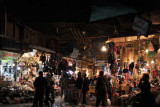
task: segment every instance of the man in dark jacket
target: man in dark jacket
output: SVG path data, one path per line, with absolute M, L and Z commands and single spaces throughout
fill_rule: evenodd
M 150 90 L 151 90 L 151 87 L 149 81 L 149 75 L 148 74 L 144 74 L 140 81 L 139 86 L 139 87 L 141 90 L 141 92 L 136 96 L 139 96 L 140 100 L 140 102 L 139 100 L 140 104 L 139 102 L 140 106 L 147 107 L 154 107 L 155 102 L 154 99 L 154 98 Z
M 54 100 L 54 95 L 53 97 L 54 90 L 53 86 L 54 84 L 54 80 L 51 78 L 53 78 L 53 74 L 47 74 L 46 79 L 47 83 L 45 93 L 45 99 L 46 97 L 45 101 L 45 105 L 49 105 L 49 101 L 51 101 L 53 104 Z M 51 94 L 52 95 L 52 99 L 48 96 Z
M 76 85 L 78 97 L 78 104 L 82 103 L 82 86 L 83 80 L 81 76 L 81 72 L 79 72 L 78 75 L 78 77 L 76 81 Z
M 61 93 L 61 98 L 63 96 L 64 90 L 64 81 L 65 75 L 62 75 L 61 79 L 60 77 L 60 81 Z
M 35 94 L 34 98 L 33 107 L 43 107 L 43 99 L 46 87 L 47 82 L 45 78 L 43 77 L 43 73 L 41 70 L 39 73 L 39 77 L 36 78 L 34 84 L 35 90 Z
M 86 74 L 84 74 L 83 85 L 82 86 L 83 98 L 83 102 L 81 103 L 86 104 L 86 94 L 88 90 L 89 92 L 89 81 L 87 77 L 86 78 Z
M 103 76 L 103 73 L 105 72 L 101 71 L 100 70 L 100 74 L 97 80 L 96 85 L 96 107 L 98 107 L 101 101 L 102 101 L 102 103 L 103 107 L 107 106 L 106 105 L 106 102 L 107 98 L 106 100 L 107 92 L 107 78 Z

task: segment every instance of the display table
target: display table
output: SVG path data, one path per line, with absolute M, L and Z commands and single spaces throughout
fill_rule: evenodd
M 26 87 L 26 90 L 25 88 L 21 86 L 22 87 L 9 86 L 11 87 L 5 88 L 3 87 L 0 91 L 0 102 L 5 104 L 9 104 L 22 103 L 29 103 L 33 102 L 34 92 L 30 90 Z
M 112 100 L 112 105 L 115 106 L 119 106 L 120 104 L 119 93 L 115 93 L 114 95 L 113 93 Z
M 120 103 L 121 107 L 127 107 L 127 103 L 129 99 L 129 96 L 127 95 L 123 95 L 119 97 L 121 98 L 120 99 L 121 105 Z
M 8 81 L 0 80 L 0 86 L 3 87 L 7 87 L 12 85 L 12 81 Z

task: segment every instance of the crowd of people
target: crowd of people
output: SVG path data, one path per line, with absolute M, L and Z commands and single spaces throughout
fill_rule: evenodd
M 85 73 L 82 77 L 81 72 L 80 73 L 79 71 L 78 76 L 76 79 L 72 76 L 69 80 L 69 76 L 64 74 L 60 79 L 61 93 L 61 98 L 65 92 L 66 94 L 66 89 L 69 88 L 69 85 L 73 85 L 71 86 L 74 87 L 77 89 L 77 103 L 79 104 L 83 103 L 81 104 L 86 104 L 86 92 L 89 91 L 89 87 L 90 81 L 86 76 L 86 75 Z
M 112 97 L 115 92 L 113 91 L 115 91 L 113 87 L 117 87 L 119 95 L 120 96 L 124 94 L 129 94 L 133 89 L 137 88 L 141 89 L 141 92 L 137 95 L 138 105 L 135 106 L 137 107 L 137 106 L 141 107 L 143 105 L 153 107 L 155 104 L 154 100 L 150 91 L 151 90 L 150 79 L 149 71 L 146 72 L 140 80 L 141 81 L 137 81 L 133 80 L 128 82 L 123 77 L 118 79 L 118 83 L 116 83 L 117 79 L 115 79 L 115 83 L 112 83 L 111 80 L 112 78 L 109 76 L 104 76 L 104 72 L 102 71 L 100 71 L 99 76 L 97 79 L 96 77 L 92 78 L 88 79 L 88 78 L 84 72 L 83 76 L 80 71 L 78 74 L 78 76 L 79 77 L 75 78 L 72 76 L 68 76 L 67 74 L 63 74 L 60 79 L 59 81 L 59 85 L 61 88 L 61 97 L 63 97 L 66 92 L 66 91 L 72 84 L 72 87 L 75 87 L 77 94 L 77 104 L 80 105 L 84 104 L 83 105 L 87 104 L 86 97 L 87 91 L 89 91 L 89 85 L 95 85 L 96 107 L 98 107 L 102 101 L 102 105 L 105 107 L 107 104 L 108 98 L 110 102 L 112 101 Z M 52 80 L 53 74 L 47 75 L 45 79 L 43 76 L 43 72 L 39 72 L 39 77 L 37 77 L 34 83 L 35 91 L 35 95 L 33 105 L 33 107 L 43 107 L 43 103 L 44 103 L 49 106 L 49 102 L 54 103 L 54 89 L 53 85 L 55 84 L 53 78 Z M 124 89 L 122 88 L 122 84 L 125 84 L 125 88 L 125 89 Z M 128 89 L 126 90 L 125 90 L 126 88 Z M 51 97 L 48 96 L 51 95 Z M 44 98 L 45 95 L 45 100 Z
M 34 100 L 33 105 L 32 107 L 43 107 L 43 103 L 46 103 L 44 104 L 49 105 L 49 103 L 50 101 L 53 105 L 54 101 L 54 90 L 53 86 L 54 84 L 54 80 L 52 79 L 53 75 L 54 74 L 47 75 L 45 79 L 43 76 L 43 72 L 41 70 L 39 73 L 39 77 L 36 78 L 34 82 L 35 92 Z M 52 98 L 49 97 L 50 93 L 52 97 Z M 44 98 L 45 95 L 45 100 Z

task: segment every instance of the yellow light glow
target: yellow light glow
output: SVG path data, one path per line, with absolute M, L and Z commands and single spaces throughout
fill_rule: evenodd
M 148 53 L 149 52 L 147 48 L 145 52 Z
M 154 61 L 152 59 L 151 63 L 154 64 Z
M 30 69 L 29 67 L 28 71 L 32 70 Z
M 79 71 L 75 71 L 76 75 Z
M 15 66 L 14 62 L 12 65 L 13 66 Z
M 104 52 L 107 50 L 105 46 L 103 46 L 102 49 L 103 53 Z
M 28 53 L 24 53 L 24 57 L 29 57 Z
M 87 68 L 86 74 L 88 78 L 89 73 Z
M 86 33 L 85 31 L 82 32 L 84 36 Z
M 149 66 L 148 62 L 146 65 L 147 66 Z

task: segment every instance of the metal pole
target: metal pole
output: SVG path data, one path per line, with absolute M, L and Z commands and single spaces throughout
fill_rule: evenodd
M 141 67 L 140 60 L 140 55 L 139 57 L 140 51 L 140 35 L 142 34 L 138 33 L 137 35 L 138 43 L 138 63 L 139 69 Z M 136 77 L 137 79 L 137 74 Z
M 140 35 L 139 33 L 138 44 L 138 51 L 140 54 Z M 138 53 L 138 61 L 139 69 L 141 66 L 140 61 L 140 57 Z

